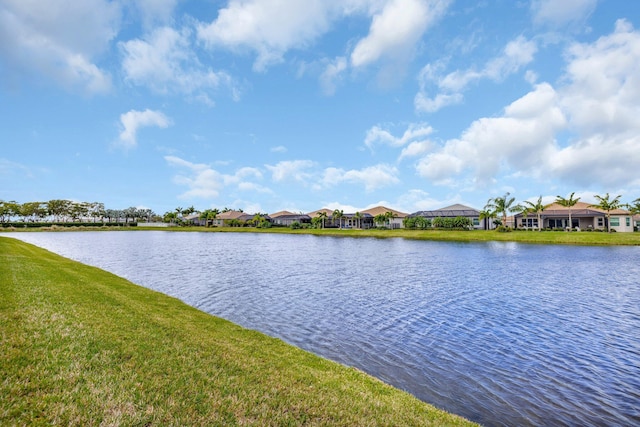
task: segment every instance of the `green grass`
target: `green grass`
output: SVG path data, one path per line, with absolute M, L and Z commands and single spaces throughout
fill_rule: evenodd
M 401 238 L 422 240 L 470 242 L 500 241 L 543 244 L 598 245 L 640 245 L 640 232 L 616 232 L 612 233 L 600 232 L 528 231 L 498 232 L 494 230 L 489 231 L 479 230 L 468 231 L 452 230 L 416 230 L 398 229 L 394 230 L 382 229 L 359 230 L 355 229 L 314 229 L 294 230 L 284 227 L 275 227 L 267 229 L 262 229 L 251 227 L 213 227 L 209 228 L 199 227 L 140 228 L 132 227 L 100 228 L 70 227 L 54 231 L 103 230 L 106 231 L 110 230 L 145 231 L 154 230 L 158 231 L 209 232 L 240 232 L 263 233 L 296 234 L 308 234 L 322 236 L 372 237 L 379 238 Z M 53 230 L 17 229 L 8 231 L 27 231 L 32 232 Z
M 309 234 L 313 235 L 386 238 L 401 238 L 421 240 L 471 242 L 503 241 L 527 243 L 548 244 L 597 245 L 640 245 L 640 232 L 621 233 L 591 232 L 584 231 L 578 232 L 550 231 L 522 231 L 504 232 L 477 230 L 470 231 L 452 230 L 438 230 L 376 229 L 365 230 L 351 229 L 316 229 L 294 230 L 287 228 L 279 228 L 261 229 L 250 227 L 241 228 L 235 227 L 214 227 L 210 228 L 198 227 L 174 227 L 170 228 L 159 228 L 155 230 L 174 231 L 241 232 L 293 234 Z
M 194 309 L 177 300 L 138 286 L 104 271 L 69 260 L 17 240 L 0 236 L 0 425 L 335 425 L 342 426 L 401 425 L 473 425 L 462 419 L 436 409 L 407 394 L 355 369 L 331 362 L 272 338 Z

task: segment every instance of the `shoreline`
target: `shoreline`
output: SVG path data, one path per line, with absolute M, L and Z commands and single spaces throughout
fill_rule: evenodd
M 474 423 L 436 408 L 357 369 L 331 361 L 271 337 L 201 311 L 167 295 L 139 286 L 103 270 L 74 261 L 19 240 L 0 236 L 0 314 L 4 352 L 0 361 L 0 368 L 6 381 L 0 382 L 0 393 L 8 398 L 0 401 L 0 424 L 106 424 L 185 425 L 238 424 L 261 425 L 381 425 L 470 426 Z
M 532 244 L 556 244 L 598 246 L 640 246 L 640 232 L 618 233 L 612 233 L 589 231 L 574 232 L 552 231 L 517 230 L 509 232 L 498 232 L 494 230 L 440 230 L 376 229 L 363 230 L 357 229 L 293 229 L 282 227 L 265 228 L 243 227 L 213 227 L 207 228 L 199 226 L 177 227 L 100 227 L 72 226 L 68 227 L 56 227 L 0 229 L 0 233 L 53 231 L 54 232 L 79 231 L 141 231 L 192 232 L 225 232 L 248 233 L 268 233 L 340 237 L 399 238 L 430 241 L 467 242 L 510 242 Z

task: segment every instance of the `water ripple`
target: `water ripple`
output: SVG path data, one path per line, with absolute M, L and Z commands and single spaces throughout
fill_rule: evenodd
M 135 232 L 29 233 L 12 235 L 80 261 L 101 267 L 142 285 L 179 298 L 200 309 L 279 338 L 326 357 L 359 368 L 438 406 L 489 426 L 520 425 L 640 425 L 640 247 L 574 247 L 486 243 L 478 244 L 251 234 Z

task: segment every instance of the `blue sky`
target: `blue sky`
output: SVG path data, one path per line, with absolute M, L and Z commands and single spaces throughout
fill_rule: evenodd
M 640 2 L 624 0 L 494 0 L 490 1 L 420 0 L 113 0 L 0 0 L 0 199 L 22 202 L 61 199 L 104 202 L 107 208 L 146 207 L 160 214 L 178 207 L 239 208 L 249 212 L 310 211 L 325 207 L 353 212 L 381 204 L 407 213 L 461 203 L 481 209 L 489 198 L 509 192 L 520 201 L 544 196 L 546 201 L 575 192 L 586 202 L 607 191 L 629 202 L 640 196 Z

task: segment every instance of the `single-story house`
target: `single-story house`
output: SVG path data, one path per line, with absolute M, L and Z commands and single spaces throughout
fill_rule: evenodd
M 256 215 L 254 214 L 248 214 L 240 211 L 230 210 L 225 212 L 219 213 L 216 217 L 212 222 L 212 226 L 226 226 L 234 220 L 245 222 L 252 221 Z M 259 215 L 264 219 L 271 221 L 270 217 L 266 215 Z
M 441 218 L 452 218 L 461 217 L 471 219 L 474 229 L 482 229 L 486 230 L 494 228 L 493 219 L 480 219 L 480 211 L 471 207 L 460 204 L 455 204 L 437 210 L 421 211 L 416 212 L 410 215 L 410 217 L 423 217 L 430 220 L 440 217 Z
M 361 211 L 361 214 L 369 214 L 372 218 L 372 226 L 376 226 L 373 223 L 373 218 L 379 215 L 383 215 L 387 213 L 387 212 L 391 212 L 393 216 L 391 218 L 388 223 L 389 228 L 394 229 L 404 228 L 403 220 L 408 216 L 408 214 L 392 209 L 388 208 L 384 206 L 379 206 Z
M 294 223 L 307 224 L 311 224 L 311 216 L 304 214 L 297 214 L 287 211 L 282 211 L 269 215 L 274 225 L 283 226 L 290 226 Z
M 583 202 L 579 202 L 571 208 L 571 224 L 569 224 L 569 208 L 555 203 L 548 206 L 540 214 L 542 224 L 542 228 L 558 229 L 575 228 L 582 230 L 607 230 L 607 212 L 597 208 L 588 203 Z M 633 221 L 633 217 L 629 211 L 621 209 L 617 209 L 609 212 L 611 221 L 611 229 L 620 232 L 632 232 L 634 226 Z M 521 228 L 538 229 L 538 221 L 537 214 L 530 213 L 527 215 L 520 213 L 514 216 L 516 222 L 514 226 Z

